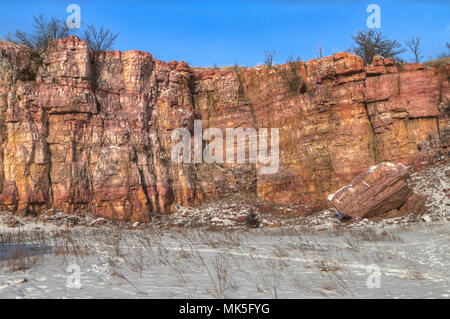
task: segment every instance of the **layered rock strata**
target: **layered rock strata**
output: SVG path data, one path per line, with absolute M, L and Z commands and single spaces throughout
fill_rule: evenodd
M 287 64 L 268 69 L 261 67 L 237 70 L 219 70 L 192 68 L 183 62 L 164 63 L 141 51 L 104 51 L 94 60 L 85 43 L 76 37 L 68 37 L 51 43 L 34 78 L 25 77 L 33 60 L 25 49 L 6 43 L 0 43 L 0 210 L 40 212 L 52 208 L 71 213 L 91 212 L 104 217 L 134 221 L 149 221 L 153 215 L 170 213 L 175 204 L 190 206 L 210 199 L 223 197 L 232 192 L 252 193 L 265 200 L 277 203 L 297 203 L 320 209 L 327 206 L 327 195 L 347 184 L 369 167 L 385 161 L 397 162 L 420 169 L 448 155 L 450 139 L 450 66 L 434 69 L 417 64 L 396 65 L 391 59 L 375 58 L 373 65 L 365 66 L 359 57 L 345 52 L 321 59 Z M 261 174 L 260 164 L 174 163 L 171 156 L 173 130 L 183 127 L 194 135 L 194 120 L 202 120 L 203 129 L 214 127 L 225 133 L 226 128 L 279 128 L 280 165 L 276 174 Z

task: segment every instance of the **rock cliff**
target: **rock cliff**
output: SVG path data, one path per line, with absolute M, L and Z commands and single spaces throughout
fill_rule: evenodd
M 94 61 L 86 43 L 74 37 L 53 41 L 45 53 L 35 76 L 27 78 L 33 60 L 25 50 L 10 43 L 0 43 L 0 209 L 21 212 L 40 212 L 52 208 L 71 213 L 91 212 L 104 217 L 134 221 L 149 221 L 154 215 L 169 213 L 175 204 L 190 206 L 235 192 L 255 194 L 262 199 L 277 203 L 301 203 L 317 210 L 327 206 L 327 196 L 346 184 L 369 167 L 384 161 L 397 162 L 420 169 L 448 155 L 450 140 L 450 66 L 437 69 L 415 64 L 396 65 L 393 60 L 376 57 L 371 66 L 365 66 L 359 57 L 346 53 L 337 53 L 319 60 L 291 63 L 271 68 L 255 67 L 237 71 L 192 68 L 183 62 L 164 62 L 154 59 L 149 53 L 137 51 L 111 51 L 100 53 Z M 280 165 L 277 173 L 263 175 L 258 169 L 259 164 L 238 164 L 176 163 L 171 159 L 172 131 L 178 127 L 194 132 L 194 120 L 202 120 L 203 128 L 214 127 L 223 131 L 227 128 L 279 128 Z

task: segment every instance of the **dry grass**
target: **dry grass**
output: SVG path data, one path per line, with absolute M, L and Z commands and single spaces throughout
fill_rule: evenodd
M 16 230 L 0 233 L 0 245 L 12 244 L 39 247 L 42 251 L 22 249 L 13 254 L 6 260 L 0 260 L 0 265 L 11 271 L 22 271 L 36 266 L 47 258 L 55 258 L 66 266 L 75 260 L 80 264 L 89 257 L 105 264 L 111 275 L 122 280 L 142 294 L 139 283 L 147 281 L 149 273 L 156 269 L 170 273 L 168 280 L 175 280 L 174 287 L 181 288 L 192 297 L 197 296 L 198 291 L 206 291 L 209 296 L 216 298 L 232 297 L 236 287 L 244 280 L 259 292 L 274 298 L 282 298 L 286 288 L 298 290 L 302 295 L 343 296 L 353 296 L 354 292 L 347 282 L 351 272 L 352 263 L 364 265 L 373 263 L 382 264 L 403 258 L 393 249 L 389 249 L 393 243 L 404 243 L 401 227 L 385 231 L 368 226 L 364 227 L 329 230 L 326 236 L 311 227 L 296 226 L 273 229 L 262 228 L 251 229 L 247 232 L 237 231 L 216 231 L 212 232 L 200 229 L 186 231 L 182 229 L 172 230 L 147 229 L 141 230 L 129 230 L 116 227 L 105 227 L 95 228 L 77 227 L 45 232 L 41 230 L 25 231 Z M 408 269 L 408 278 L 412 280 L 422 278 L 423 274 L 412 264 Z M 305 278 L 319 278 L 319 283 Z
M 396 234 L 392 231 L 378 231 L 372 227 L 368 226 L 366 227 L 350 228 L 344 229 L 340 228 L 330 231 L 330 235 L 334 236 L 339 237 L 343 236 L 348 244 L 353 247 L 358 247 L 360 242 L 397 242 L 401 243 L 404 240 L 399 236 L 398 229 Z M 353 241 L 357 243 L 349 244 Z
M 443 67 L 450 64 L 450 57 L 448 57 L 446 58 L 433 60 L 425 62 L 422 64 L 433 68 L 438 68 Z

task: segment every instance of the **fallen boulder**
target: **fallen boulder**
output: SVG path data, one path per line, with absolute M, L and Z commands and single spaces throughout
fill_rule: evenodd
M 377 216 L 392 210 L 400 208 L 408 199 L 412 195 L 412 191 L 407 182 L 409 176 L 409 172 L 408 168 L 400 163 L 396 164 L 384 162 L 378 165 L 373 166 L 358 176 L 349 184 L 343 187 L 333 194 L 328 196 L 328 201 L 338 210 L 340 214 L 358 219 L 361 218 L 367 218 Z

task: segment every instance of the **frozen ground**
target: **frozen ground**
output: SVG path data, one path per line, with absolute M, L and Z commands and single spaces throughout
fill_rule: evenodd
M 282 225 L 278 228 L 265 227 L 256 229 L 237 228 L 217 230 L 207 228 L 176 227 L 168 229 L 157 227 L 145 227 L 137 229 L 109 224 L 95 227 L 59 225 L 36 219 L 16 221 L 11 227 L 11 216 L 0 213 L 0 298 L 310 298 L 315 297 L 356 298 L 450 298 L 449 199 L 444 190 L 448 188 L 449 177 L 445 173 L 449 168 L 449 164 L 413 175 L 412 180 L 417 191 L 430 194 L 427 217 L 408 216 L 379 222 L 363 221 L 357 224 L 341 225 L 332 218 L 332 212 L 324 212 L 315 217 L 309 217 L 309 224 Z M 76 264 L 80 270 L 81 288 L 67 288 L 67 281 L 76 277 L 76 267 L 67 267 Z M 379 288 L 369 288 L 366 282 L 376 283 L 376 269 L 380 270 Z
M 318 231 L 301 226 L 228 232 L 216 232 L 197 230 L 176 231 L 101 229 L 78 227 L 65 231 L 29 230 L 18 235 L 15 229 L 10 238 L 2 232 L 3 242 L 14 240 L 14 244 L 0 243 L 0 253 L 3 259 L 0 275 L 0 298 L 11 298 L 205 298 L 283 298 L 344 297 L 367 298 L 371 297 L 408 298 L 421 297 L 448 298 L 450 294 L 449 282 L 450 258 L 448 220 L 430 223 L 420 222 L 411 226 L 392 225 L 381 228 L 368 226 L 344 230 Z M 76 264 L 80 266 L 81 289 L 65 287 L 70 273 L 66 271 L 69 264 Z M 368 266 L 376 264 L 381 270 L 380 288 L 367 288 Z

